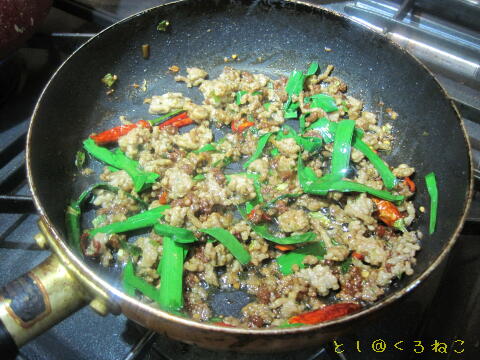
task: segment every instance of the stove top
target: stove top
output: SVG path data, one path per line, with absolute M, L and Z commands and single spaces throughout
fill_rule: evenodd
M 464 229 L 448 260 L 424 283 L 398 305 L 389 308 L 360 332 L 343 336 L 328 344 L 319 344 L 316 348 L 276 355 L 248 355 L 229 353 L 218 353 L 183 344 L 152 333 L 120 315 L 101 317 L 88 308 L 83 309 L 20 349 L 17 359 L 168 359 L 177 360 L 227 358 L 232 360 L 283 359 L 410 359 L 422 352 L 427 359 L 437 356 L 467 359 L 480 359 L 480 197 L 477 182 L 475 198 Z M 13 90 L 0 103 L 0 284 L 4 284 L 42 261 L 50 254 L 32 241 L 38 230 L 36 224 L 38 218 L 33 207 L 25 177 L 24 142 L 31 112 L 41 90 L 52 73 L 71 52 L 96 32 L 115 21 L 138 11 L 168 1 L 86 0 L 57 0 L 40 32 L 31 39 L 26 46 L 11 57 L 9 66 L 15 67 L 19 74 L 9 82 Z M 474 16 L 480 10 L 480 1 L 471 0 L 439 1 L 379 1 L 361 0 L 355 1 L 312 1 L 366 22 L 410 50 L 432 70 L 459 108 L 469 133 L 476 162 L 477 176 L 480 163 L 480 30 Z M 452 1 L 456 6 L 453 12 Z

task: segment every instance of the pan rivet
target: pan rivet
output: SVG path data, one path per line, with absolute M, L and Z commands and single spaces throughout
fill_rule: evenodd
M 105 316 L 110 312 L 106 303 L 105 302 L 105 301 L 98 299 L 100 298 L 94 298 L 89 304 L 90 307 L 101 316 Z
M 48 243 L 45 236 L 41 233 L 37 233 L 34 237 L 34 238 L 36 242 L 39 247 L 39 248 L 43 249 L 47 249 L 48 247 Z

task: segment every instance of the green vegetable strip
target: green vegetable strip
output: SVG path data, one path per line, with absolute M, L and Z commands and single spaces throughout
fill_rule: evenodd
M 199 153 L 211 151 L 217 151 L 216 147 L 212 144 L 206 144 L 199 149 L 192 152 L 197 154 Z
M 344 274 L 348 273 L 352 264 L 352 257 L 348 257 L 347 259 L 343 261 L 340 265 L 340 267 L 342 274 Z
M 301 194 L 288 193 L 279 196 L 276 198 L 266 203 L 264 207 L 266 209 L 268 209 L 275 205 L 276 202 L 280 200 L 282 200 L 286 198 L 293 198 L 298 197 L 303 195 L 303 193 Z
M 392 194 L 386 191 L 375 189 L 359 183 L 345 180 L 339 180 L 330 174 L 321 178 L 316 177 L 316 176 L 312 169 L 304 166 L 303 161 L 299 155 L 298 162 L 298 168 L 297 170 L 299 182 L 305 193 L 326 196 L 330 191 L 351 192 L 358 192 L 367 193 L 386 200 L 396 202 L 404 200 L 404 196 Z
M 180 113 L 184 111 L 185 110 L 176 110 L 171 112 L 170 112 L 162 116 L 148 121 L 152 126 L 155 125 L 157 125 L 164 122 L 170 118 L 171 117 Z
M 306 74 L 307 77 L 313 75 L 318 71 L 319 67 L 319 66 L 318 62 L 312 62 L 309 67 Z
M 163 237 L 163 251 L 161 263 L 159 264 L 160 286 L 159 295 L 158 297 L 160 306 L 166 310 L 179 310 L 183 305 L 183 265 L 186 252 L 188 251 L 184 244 L 180 244 L 168 237 Z
M 154 183 L 159 176 L 158 174 L 147 172 L 140 170 L 138 162 L 128 158 L 119 148 L 112 152 L 103 147 L 96 145 L 93 139 L 89 138 L 83 142 L 84 148 L 93 156 L 99 160 L 117 168 L 125 170 L 131 177 L 134 183 L 134 190 L 139 193 L 146 185 Z
M 316 242 L 291 251 L 278 257 L 276 260 L 279 265 L 280 270 L 284 275 L 288 275 L 293 273 L 292 268 L 293 265 L 297 265 L 301 268 L 305 268 L 305 265 L 303 263 L 304 258 L 308 255 L 316 256 L 320 260 L 322 260 L 326 252 L 325 244 L 321 241 Z
M 181 243 L 191 243 L 197 241 L 197 239 L 194 235 L 192 231 L 186 229 L 158 223 L 154 225 L 154 230 L 157 234 L 171 238 L 176 242 Z
M 299 95 L 303 88 L 305 77 L 302 71 L 298 71 L 294 70 L 291 74 L 287 82 L 285 89 L 288 95 Z
M 305 122 L 307 114 L 302 114 L 299 119 L 299 130 L 302 135 L 305 131 Z
M 380 190 L 375 189 L 362 184 L 351 181 L 344 180 L 332 181 L 328 181 L 322 182 L 321 179 L 318 183 L 314 183 L 308 186 L 304 191 L 311 194 L 318 195 L 325 195 L 329 192 L 333 191 L 346 192 L 353 192 L 368 193 L 379 198 L 394 202 L 399 202 L 404 200 L 404 196 L 392 194 L 386 191 Z
M 242 96 L 248 93 L 247 91 L 237 91 L 236 95 L 235 96 L 235 101 L 237 105 L 241 105 L 241 100 Z
M 164 211 L 171 207 L 168 205 L 163 205 L 152 209 L 132 216 L 123 221 L 117 222 L 100 227 L 89 230 L 88 229 L 88 233 L 92 236 L 98 233 L 105 233 L 109 234 L 114 233 L 120 233 L 147 227 L 155 225 L 162 216 Z
M 237 239 L 236 237 L 226 230 L 222 228 L 209 228 L 207 229 L 201 229 L 200 231 L 209 235 L 213 237 L 222 243 L 232 254 L 243 266 L 249 263 L 251 259 L 251 257 L 249 253 Z
M 72 201 L 68 207 L 67 206 L 65 221 L 66 222 L 67 238 L 70 244 L 76 249 L 80 249 L 80 242 L 81 232 L 80 225 L 81 211 L 81 207 L 83 203 L 91 194 L 94 189 L 99 188 L 104 188 L 110 191 L 114 192 L 118 192 L 120 189 L 104 183 L 98 183 L 91 186 L 86 190 L 82 193 L 76 201 Z M 142 206 L 147 205 L 143 201 L 136 197 L 134 197 L 128 194 Z
M 280 238 L 282 237 L 277 237 L 270 233 L 266 225 L 251 225 L 254 231 L 259 235 L 268 240 L 282 245 L 295 244 L 316 241 L 316 237 L 315 233 L 311 232 L 304 233 L 299 235 L 293 235 L 288 237 Z
M 348 170 L 349 165 L 350 161 L 351 145 L 355 124 L 354 120 L 341 120 L 338 124 L 336 131 L 331 163 L 331 173 L 340 178 L 345 177 Z
M 328 95 L 324 94 L 316 94 L 311 96 L 304 99 L 304 102 L 309 103 L 310 103 L 310 109 L 319 108 L 323 109 L 324 111 L 329 112 L 337 111 L 338 107 L 336 106 L 334 98 Z
M 195 181 L 200 181 L 205 179 L 206 177 L 206 176 L 202 174 L 199 174 L 195 176 L 192 179 Z
M 257 145 L 257 147 L 253 155 L 243 164 L 243 169 L 247 169 L 250 164 L 261 156 L 265 147 L 268 142 L 270 137 L 273 133 L 266 133 L 259 138 Z
M 353 144 L 352 144 L 355 148 L 363 153 L 372 164 L 378 172 L 382 179 L 387 189 L 390 190 L 394 188 L 398 182 L 396 177 L 389 168 L 388 166 L 367 144 L 357 137 L 354 137 Z
M 363 153 L 377 170 L 383 181 L 387 189 L 390 190 L 394 188 L 398 181 L 394 174 L 391 171 L 386 163 L 364 142 L 360 139 L 363 137 L 363 132 L 359 129 L 355 128 L 352 144 L 352 146 Z M 325 142 L 329 143 L 333 141 L 337 128 L 337 123 L 331 122 L 325 117 L 324 117 L 311 124 L 307 130 L 314 129 L 320 132 Z
M 438 209 L 438 190 L 436 178 L 435 174 L 432 172 L 425 176 L 426 187 L 430 197 L 430 209 L 429 230 L 429 234 L 433 234 L 435 230 L 436 226 L 437 213 Z
M 135 289 L 139 291 L 146 296 L 158 303 L 159 301 L 159 291 L 152 285 L 147 282 L 143 279 L 135 275 L 133 264 L 129 261 L 123 270 L 122 279 L 123 287 L 126 293 L 131 296 L 135 296 Z

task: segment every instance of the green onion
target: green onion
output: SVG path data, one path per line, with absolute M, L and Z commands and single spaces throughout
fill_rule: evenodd
M 115 149 L 114 153 L 103 147 L 96 145 L 93 139 L 89 138 L 83 142 L 84 148 L 93 156 L 99 160 L 104 162 L 117 168 L 125 170 L 131 177 L 134 183 L 134 190 L 139 193 L 147 185 L 154 183 L 159 176 L 158 174 L 143 171 L 139 169 L 139 163 L 136 161 L 129 158 L 119 149 Z
M 108 88 L 112 87 L 117 80 L 118 79 L 116 75 L 112 75 L 111 73 L 107 73 L 101 80 Z
M 398 202 L 403 200 L 404 196 L 392 194 L 386 191 L 378 190 L 356 182 L 345 180 L 338 180 L 334 175 L 330 174 L 324 177 L 320 178 L 317 177 L 311 168 L 304 166 L 300 155 L 298 158 L 298 167 L 297 171 L 299 182 L 305 193 L 324 196 L 328 194 L 328 192 L 334 191 L 345 192 L 357 192 L 368 193 L 375 196 L 389 201 Z
M 211 151 L 217 151 L 216 147 L 212 144 L 206 144 L 199 149 L 192 152 L 197 154 L 199 153 Z
M 302 71 L 298 71 L 294 70 L 290 75 L 290 76 L 285 87 L 285 91 L 286 91 L 288 95 L 299 95 L 302 90 L 303 90 L 303 86 L 305 78 L 305 76 Z
M 366 143 L 361 140 L 364 132 L 359 129 L 355 128 L 353 137 L 352 146 L 363 153 L 377 170 L 383 181 L 387 189 L 390 190 L 394 188 L 398 182 L 398 180 L 385 163 Z M 320 132 L 325 142 L 329 143 L 333 141 L 337 128 L 337 123 L 331 122 L 325 117 L 318 120 L 307 128 L 309 129 L 314 129 Z
M 107 217 L 105 214 L 102 214 L 96 217 L 92 220 L 92 224 L 94 227 L 98 227 L 98 226 L 106 221 Z
M 157 30 L 162 31 L 166 31 L 170 24 L 171 23 L 167 20 L 163 20 L 159 22 L 156 28 Z
M 251 259 L 251 257 L 247 250 L 243 246 L 237 239 L 236 237 L 226 230 L 221 228 L 210 228 L 206 229 L 201 229 L 200 231 L 209 235 L 213 237 L 222 243 L 232 254 L 243 266 L 249 263 Z
M 159 117 L 148 121 L 152 126 L 155 125 L 157 125 L 164 122 L 169 119 L 169 118 L 182 112 L 184 112 L 184 110 L 175 110 Z
M 251 94 L 253 95 L 263 95 L 261 91 L 256 91 Z
M 265 103 L 264 102 L 263 107 L 268 111 L 271 105 L 271 103 L 269 102 Z
M 200 181 L 205 179 L 206 177 L 206 176 L 202 174 L 199 174 L 195 176 L 192 179 L 195 181 Z
M 272 157 L 275 157 L 279 155 L 280 153 L 278 149 L 277 148 L 273 148 L 270 152 L 270 155 L 271 153 Z
M 324 244 L 321 240 L 317 242 L 313 243 L 291 251 L 278 257 L 276 260 L 279 265 L 280 270 L 284 275 L 288 275 L 293 273 L 292 266 L 296 265 L 300 268 L 305 268 L 305 265 L 303 263 L 304 258 L 308 255 L 316 256 L 321 261 L 326 253 L 326 249 Z
M 84 166 L 86 158 L 86 155 L 84 151 L 80 150 L 81 151 L 77 151 L 75 158 L 75 165 L 80 172 Z
M 115 193 L 121 190 L 105 183 L 98 183 L 91 186 L 83 192 L 80 195 L 77 200 L 71 202 L 69 206 L 67 206 L 66 214 L 65 218 L 67 234 L 67 238 L 70 244 L 76 249 L 80 250 L 80 241 L 81 231 L 80 226 L 81 212 L 81 208 L 85 200 L 91 195 L 93 190 L 97 188 L 104 188 Z M 140 199 L 129 194 L 127 194 L 135 200 L 143 207 L 147 207 L 147 204 Z
M 196 242 L 197 240 L 192 231 L 183 228 L 175 227 L 170 225 L 157 223 L 154 227 L 154 231 L 159 235 L 168 237 L 179 243 L 189 243 Z
M 139 291 L 146 296 L 151 299 L 158 303 L 159 301 L 159 294 L 158 290 L 152 285 L 143 279 L 135 275 L 135 271 L 133 265 L 130 260 L 126 265 L 123 270 L 122 277 L 122 281 L 123 287 L 126 293 L 131 296 L 135 296 L 135 289 Z
M 348 273 L 352 264 L 352 257 L 348 257 L 347 259 L 343 261 L 340 265 L 340 267 L 342 274 L 344 274 Z
M 305 131 L 305 122 L 307 114 L 302 114 L 299 118 L 299 131 L 302 135 Z
M 318 62 L 312 62 L 309 67 L 306 74 L 307 77 L 313 75 L 318 71 L 319 67 L 319 66 Z
M 316 241 L 316 237 L 315 233 L 311 232 L 307 232 L 302 234 L 289 236 L 290 237 L 277 237 L 270 233 L 266 225 L 251 225 L 252 229 L 259 235 L 265 239 L 282 245 L 295 244 Z
M 99 233 L 107 233 L 105 234 L 120 233 L 143 228 L 155 225 L 162 216 L 165 210 L 171 207 L 168 205 L 163 205 L 152 209 L 132 216 L 123 221 L 117 222 L 100 227 L 88 230 L 88 233 L 92 236 Z
M 120 239 L 120 242 L 121 248 L 128 252 L 131 256 L 138 256 L 142 255 L 142 251 L 143 252 L 141 248 L 122 239 Z
M 157 270 L 160 276 L 160 288 L 158 296 L 159 303 L 162 309 L 170 311 L 173 310 L 177 310 L 183 307 L 183 267 L 184 259 L 188 251 L 188 249 L 185 244 L 180 244 L 168 237 L 163 237 L 163 251 L 161 261 Z
M 282 200 L 286 198 L 293 198 L 301 196 L 302 194 L 286 193 L 288 194 L 283 194 L 272 200 L 266 203 L 264 207 L 266 209 L 270 208 L 275 205 L 276 202 L 280 200 Z
M 319 108 L 323 109 L 324 111 L 329 112 L 337 111 L 338 107 L 336 106 L 334 98 L 328 95 L 324 94 L 316 94 L 309 97 L 304 98 L 304 102 L 306 103 L 310 103 L 310 109 Z
M 350 163 L 351 144 L 354 131 L 355 123 L 353 120 L 342 120 L 338 123 L 335 136 L 334 145 L 332 154 L 331 167 L 331 173 L 341 178 L 345 177 Z
M 425 176 L 425 180 L 428 193 L 430 197 L 430 209 L 429 230 L 429 234 L 431 234 L 435 231 L 438 207 L 438 190 L 436 178 L 435 174 L 432 172 Z
M 273 133 L 266 133 L 260 137 L 257 143 L 257 147 L 255 151 L 249 159 L 243 164 L 243 169 L 247 169 L 250 164 L 261 156 L 266 145 L 267 144 L 270 137 Z
M 237 105 L 241 105 L 241 100 L 242 96 L 248 93 L 247 91 L 237 91 L 235 95 L 235 101 Z

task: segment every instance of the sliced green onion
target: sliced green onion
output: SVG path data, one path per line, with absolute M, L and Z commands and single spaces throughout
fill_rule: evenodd
M 213 151 L 217 151 L 216 147 L 212 144 L 207 144 L 196 150 L 192 152 L 197 154 L 199 153 Z
M 92 236 L 99 233 L 107 233 L 105 234 L 120 233 L 143 228 L 148 227 L 155 225 L 162 216 L 165 210 L 171 207 L 168 205 L 163 205 L 152 209 L 132 216 L 123 221 L 113 223 L 100 227 L 88 230 L 88 233 Z
M 159 293 L 158 289 L 153 286 L 143 279 L 135 275 L 134 266 L 130 260 L 126 265 L 123 270 L 122 277 L 122 281 L 123 287 L 126 293 L 131 296 L 135 296 L 135 290 L 137 290 L 155 302 L 159 303 Z
M 196 242 L 197 240 L 192 231 L 183 228 L 175 227 L 170 225 L 157 223 L 154 227 L 154 231 L 159 235 L 168 237 L 179 243 L 189 243 Z
M 435 230 L 436 226 L 437 213 L 438 209 L 438 190 L 436 178 L 435 174 L 432 172 L 425 176 L 425 180 L 428 193 L 430 197 L 430 209 L 429 230 L 429 234 L 433 234 Z
M 310 76 L 315 74 L 318 70 L 319 69 L 319 65 L 318 62 L 312 62 L 309 67 L 307 71 L 306 76 Z
M 166 31 L 170 24 L 171 23 L 167 20 L 163 20 L 159 22 L 156 28 L 157 30 L 162 31 Z
M 174 310 L 178 310 L 183 307 L 183 267 L 184 259 L 188 251 L 188 249 L 185 244 L 181 244 L 168 237 L 163 237 L 163 251 L 161 261 L 157 270 L 160 276 L 160 287 L 158 297 L 159 303 L 162 309 L 169 311 Z
M 288 237 L 277 237 L 270 233 L 266 225 L 251 225 L 252 229 L 259 235 L 265 239 L 279 244 L 285 245 L 303 243 L 316 241 L 316 237 L 315 233 L 311 232 L 307 232 L 302 234 L 296 235 L 292 235 Z
M 392 194 L 386 191 L 378 190 L 356 182 L 345 180 L 339 180 L 334 175 L 330 174 L 320 178 L 317 177 L 311 168 L 304 166 L 301 156 L 298 156 L 298 167 L 297 171 L 299 182 L 305 193 L 324 196 L 328 194 L 328 192 L 334 191 L 345 192 L 356 192 L 367 193 L 386 200 L 396 202 L 404 201 L 404 196 Z
M 277 148 L 273 148 L 270 152 L 270 155 L 271 153 L 272 157 L 275 157 L 279 155 L 280 153 L 278 149 Z
M 310 104 L 310 109 L 319 108 L 323 109 L 324 111 L 329 112 L 337 111 L 338 107 L 336 106 L 334 98 L 328 95 L 324 94 L 316 94 L 309 97 L 304 98 L 304 102 Z
M 235 101 L 237 105 L 241 105 L 241 102 L 242 96 L 248 93 L 247 91 L 237 91 L 235 95 Z
M 355 124 L 354 120 L 341 120 L 337 126 L 335 137 L 331 163 L 331 173 L 341 178 L 345 177 L 349 167 L 351 150 L 351 144 L 354 131 Z
M 271 105 L 271 103 L 269 102 L 265 103 L 264 102 L 263 107 L 268 111 Z
M 348 273 L 352 264 L 352 257 L 348 257 L 347 259 L 343 261 L 340 265 L 340 269 L 342 273 L 343 274 L 344 274 Z
M 288 275 L 293 273 L 292 266 L 296 265 L 300 268 L 305 268 L 305 265 L 303 263 L 304 258 L 308 255 L 316 256 L 321 261 L 326 253 L 326 249 L 324 244 L 321 240 L 317 242 L 313 243 L 291 251 L 278 257 L 276 260 L 279 265 L 280 270 L 284 275 Z
M 243 169 L 247 169 L 250 164 L 261 156 L 265 147 L 268 142 L 270 138 L 270 136 L 274 133 L 267 133 L 259 137 L 257 144 L 257 146 L 255 151 L 249 159 L 243 164 Z
M 206 177 L 206 176 L 202 174 L 199 174 L 195 176 L 192 179 L 195 181 L 200 181 L 205 179 Z
M 383 181 L 387 189 L 390 190 L 394 188 L 398 182 L 398 180 L 389 168 L 387 164 L 364 142 L 361 140 L 363 136 L 363 131 L 355 127 L 355 130 L 352 142 L 352 146 L 363 153 L 377 170 Z M 310 126 L 307 130 L 314 129 L 320 132 L 325 142 L 329 143 L 333 141 L 337 128 L 337 123 L 331 122 L 325 117 L 318 120 Z
M 302 90 L 303 90 L 303 86 L 305 78 L 305 76 L 302 71 L 298 71 L 294 70 L 291 74 L 289 78 L 285 87 L 285 91 L 291 96 L 292 95 L 299 95 Z
M 144 189 L 144 187 L 154 183 L 159 176 L 160 175 L 150 172 L 146 172 L 139 169 L 139 163 L 136 161 L 129 158 L 118 148 L 113 152 L 103 147 L 96 145 L 93 139 L 89 138 L 83 142 L 84 148 L 93 156 L 99 160 L 117 168 L 125 170 L 131 177 L 134 184 L 134 189 L 137 193 Z
M 209 235 L 213 237 L 222 243 L 232 254 L 242 265 L 246 265 L 250 262 L 251 258 L 250 254 L 248 252 L 238 240 L 235 236 L 234 236 L 228 231 L 222 228 L 210 228 L 206 229 L 200 229 L 200 231 Z
M 302 114 L 299 118 L 299 130 L 302 135 L 305 131 L 305 122 L 307 114 Z
M 75 158 L 75 165 L 79 171 L 83 168 L 85 163 L 86 157 L 86 155 L 84 151 L 80 150 L 81 151 L 77 151 Z
M 166 121 L 173 116 L 178 114 L 185 111 L 183 110 L 175 110 L 173 111 L 168 113 L 160 117 L 154 118 L 156 119 L 148 120 L 148 121 L 152 126 L 155 125 L 157 125 Z

